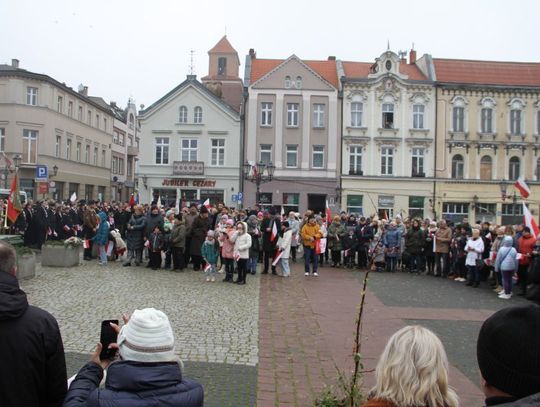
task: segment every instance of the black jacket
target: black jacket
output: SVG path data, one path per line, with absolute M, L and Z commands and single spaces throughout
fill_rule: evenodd
M 63 345 L 58 325 L 54 317 L 44 310 L 29 305 L 25 294 L 19 287 L 17 279 L 13 276 L 5 272 L 0 272 L 0 406 L 61 406 L 67 390 L 67 379 Z
M 486 399 L 486 406 L 512 407 L 532 407 L 540 405 L 540 393 L 537 393 L 530 396 L 521 399 L 500 397 L 494 397 Z

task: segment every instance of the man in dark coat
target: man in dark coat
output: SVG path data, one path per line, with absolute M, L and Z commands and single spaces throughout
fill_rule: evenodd
M 262 274 L 268 274 L 268 270 L 275 254 L 277 241 L 281 233 L 281 222 L 276 214 L 276 210 L 272 207 L 269 212 L 265 213 L 261 224 L 262 238 L 262 244 L 264 268 Z M 274 228 L 278 233 L 272 241 L 272 231 Z M 275 266 L 271 266 L 272 274 L 276 275 L 277 274 Z
M 67 376 L 62 339 L 58 325 L 54 317 L 47 312 L 28 304 L 26 294 L 20 289 L 16 276 L 17 267 L 16 253 L 13 247 L 6 243 L 0 241 L 0 402 L 0 406 L 61 406 L 67 389 Z
M 96 205 L 95 201 L 90 200 L 83 210 L 83 238 L 89 241 L 89 247 L 86 249 L 84 249 L 84 260 L 91 260 L 92 256 L 92 252 L 93 240 L 95 236 L 96 232 L 98 228 L 99 219 L 96 212 Z
M 210 223 L 208 210 L 203 204 L 200 209 L 199 215 L 194 219 L 190 229 L 190 236 L 191 240 L 190 247 L 190 252 L 193 263 L 193 269 L 196 271 L 200 270 L 203 261 L 201 253 L 201 248 L 204 241 L 207 233 L 210 227 Z
M 358 224 L 355 229 L 355 237 L 357 242 L 358 258 L 358 268 L 364 268 L 368 266 L 368 252 L 370 245 L 371 241 L 374 237 L 374 233 L 373 229 L 368 221 L 362 216 Z

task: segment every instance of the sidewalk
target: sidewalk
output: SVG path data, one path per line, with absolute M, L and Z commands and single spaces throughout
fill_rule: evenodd
M 348 373 L 353 369 L 352 352 L 356 315 L 360 301 L 363 273 L 346 271 L 342 269 L 322 268 L 319 277 L 304 277 L 301 264 L 295 264 L 290 278 L 267 275 L 261 276 L 260 293 L 258 392 L 258 406 L 313 406 L 313 400 L 326 385 L 334 384 L 337 378 L 336 366 L 343 372 Z M 369 288 L 364 313 L 362 350 L 364 369 L 368 371 L 374 369 L 377 360 L 391 334 L 407 324 L 407 320 L 434 320 L 483 321 L 491 312 L 484 310 L 463 312 L 459 310 L 385 306 Z M 462 407 L 482 406 L 483 398 L 479 388 L 455 367 L 451 366 L 449 383 L 458 391 Z M 374 373 L 365 373 L 364 378 L 364 388 L 369 389 L 374 383 Z M 375 278 L 384 278 L 384 275 L 371 275 Z

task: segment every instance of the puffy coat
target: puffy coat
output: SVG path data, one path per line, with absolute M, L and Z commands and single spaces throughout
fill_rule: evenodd
M 186 229 L 184 221 L 175 221 L 175 223 L 170 234 L 170 246 L 177 248 L 184 248 L 186 239 Z
M 127 240 L 126 242 L 128 250 L 142 250 L 144 245 L 144 234 L 146 227 L 146 216 L 142 215 L 133 215 L 128 222 L 128 225 L 126 235 Z
M 518 252 L 522 254 L 521 258 L 519 260 L 519 265 L 529 265 L 531 261 L 531 257 L 534 245 L 537 243 L 535 239 L 531 234 L 527 237 L 522 235 L 518 241 Z
M 293 230 L 289 227 L 283 234 L 279 247 L 283 252 L 282 258 L 287 259 L 288 259 L 290 255 L 290 251 L 293 238 Z
M 109 233 L 110 227 L 107 216 L 104 212 L 99 212 L 98 217 L 99 215 L 100 222 L 96 234 L 93 239 L 95 243 L 102 246 L 108 243 L 109 237 Z
M 328 238 L 328 248 L 334 251 L 339 251 L 343 250 L 343 246 L 342 242 L 346 235 L 347 235 L 347 231 L 345 227 L 339 222 L 332 222 L 329 227 L 327 236 Z
M 250 234 L 246 232 L 240 234 L 236 232 L 233 235 L 231 239 L 234 243 L 234 252 L 238 254 L 240 259 L 249 259 L 249 249 L 252 243 Z M 244 222 L 244 230 L 248 229 L 247 226 Z
M 60 331 L 57 322 L 54 317 L 44 310 L 29 305 L 25 293 L 19 287 L 17 278 L 6 272 L 0 272 L 0 406 L 61 406 L 67 389 L 66 384 L 67 379 L 64 352 Z
M 217 264 L 218 256 L 219 258 L 219 253 L 218 246 L 215 240 L 211 242 L 207 240 L 205 240 L 201 248 L 201 254 L 203 258 L 207 260 L 210 264 Z
M 164 220 L 160 213 L 154 214 L 150 213 L 146 218 L 146 222 L 145 237 L 148 239 L 153 232 L 156 227 L 158 227 L 163 234 L 164 230 Z
M 312 225 L 307 222 L 302 228 L 300 233 L 303 241 L 303 245 L 310 248 L 315 248 L 315 240 L 321 238 L 322 236 L 319 225 L 317 224 Z M 312 241 L 311 238 L 316 239 Z
M 498 272 L 501 270 L 508 271 L 517 271 L 518 267 L 517 252 L 512 246 L 513 244 L 513 240 L 511 236 L 506 236 L 503 240 L 502 246 L 500 248 L 496 256 L 495 267 L 495 271 Z
M 233 228 L 227 228 L 224 232 L 220 233 L 219 240 L 222 245 L 222 254 L 223 258 L 230 259 L 234 258 L 234 242 L 231 238 L 235 232 Z
M 179 364 L 175 362 L 162 362 L 146 363 L 130 361 L 117 361 L 108 366 L 105 388 L 98 388 L 99 384 L 103 377 L 103 368 L 92 362 L 87 363 L 79 372 L 71 385 L 64 403 L 64 407 L 84 406 L 89 407 L 134 407 L 157 406 L 202 407 L 204 402 L 204 394 L 202 386 L 194 380 L 183 377 Z
M 420 254 L 423 250 L 425 244 L 426 234 L 422 229 L 418 228 L 410 227 L 405 236 L 405 249 L 407 253 L 412 254 Z
M 399 253 L 401 246 L 401 237 L 402 235 L 400 229 L 394 228 L 396 229 L 389 229 L 384 233 L 383 242 L 384 247 L 388 250 L 386 254 L 390 257 L 397 257 Z

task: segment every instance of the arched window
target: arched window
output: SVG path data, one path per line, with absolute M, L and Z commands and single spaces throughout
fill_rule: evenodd
M 196 106 L 194 109 L 194 122 L 195 124 L 199 124 L 202 123 L 203 117 L 203 112 L 201 107 L 200 106 Z
M 492 178 L 492 158 L 489 156 L 484 156 L 481 158 L 480 165 L 480 179 L 483 180 L 491 180 Z
M 509 180 L 516 180 L 519 178 L 520 174 L 520 160 L 518 157 L 514 156 L 514 157 L 510 158 L 509 165 Z
M 523 121 L 524 117 L 524 113 L 525 103 L 520 99 L 514 99 L 510 101 L 509 106 L 510 106 L 509 125 L 510 135 L 523 135 L 525 128 Z
M 297 89 L 301 89 L 302 87 L 302 78 L 301 76 L 297 76 L 296 78 L 296 82 L 295 85 Z
M 452 132 L 458 132 L 462 133 L 467 131 L 466 124 L 466 112 L 465 108 L 467 103 L 465 99 L 460 96 L 456 96 L 452 102 L 453 106 L 452 111 Z
M 188 113 L 187 107 L 185 106 L 181 106 L 179 109 L 179 123 L 187 123 Z
M 462 155 L 458 154 L 452 157 L 452 178 L 457 179 L 463 179 L 464 177 L 464 161 Z
M 482 107 L 480 111 L 480 132 L 486 134 L 490 134 L 494 133 L 495 107 L 496 103 L 493 99 L 489 97 L 485 97 L 480 102 Z
M 291 78 L 290 76 L 286 76 L 285 79 L 285 88 L 287 89 L 291 88 L 292 84 Z

